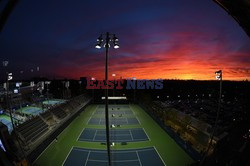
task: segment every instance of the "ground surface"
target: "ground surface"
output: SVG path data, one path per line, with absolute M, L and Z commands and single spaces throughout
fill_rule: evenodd
M 111 129 L 110 133 L 112 142 L 114 142 L 114 146 L 111 147 L 112 151 L 112 159 L 113 165 L 121 166 L 126 165 L 144 165 L 142 166 L 152 165 L 185 166 L 193 162 L 192 158 L 181 149 L 171 137 L 155 123 L 153 119 L 141 108 L 136 105 L 110 105 L 110 125 L 114 124 L 115 127 Z M 77 166 L 78 165 L 85 165 L 89 166 L 96 165 L 107 165 L 107 157 L 105 141 L 104 111 L 104 105 L 90 105 L 60 134 L 57 141 L 53 141 L 34 163 L 34 165 L 44 166 L 71 165 Z

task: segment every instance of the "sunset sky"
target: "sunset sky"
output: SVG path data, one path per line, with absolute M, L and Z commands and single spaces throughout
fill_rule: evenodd
M 76 1 L 64 0 L 45 0 L 41 1 L 28 0 L 19 2 L 6 23 L 0 37 L 0 61 L 9 60 L 9 65 L 7 70 L 13 72 L 15 78 L 28 78 L 32 76 L 43 76 L 51 78 L 73 78 L 78 79 L 82 76 L 90 76 L 100 79 L 104 78 L 105 52 L 104 48 L 99 50 L 95 49 L 96 40 L 99 35 L 106 32 L 115 33 L 119 39 L 120 49 L 110 49 L 110 75 L 115 72 L 118 77 L 135 77 L 139 79 L 154 79 L 158 78 L 169 79 L 185 79 L 208 80 L 215 79 L 214 72 L 219 69 L 223 69 L 223 78 L 229 80 L 241 80 L 250 79 L 250 39 L 234 19 L 218 5 L 211 0 L 128 0 L 124 1 L 114 0 L 80 0 Z M 38 65 L 41 71 L 31 73 L 31 69 L 35 70 Z M 1 74 L 5 70 L 1 65 Z M 21 75 L 20 71 L 25 71 Z

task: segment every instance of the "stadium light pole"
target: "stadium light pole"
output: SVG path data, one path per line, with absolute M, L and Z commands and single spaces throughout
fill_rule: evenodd
M 136 95 L 136 86 L 134 89 L 134 103 L 135 105 Z M 136 81 L 136 77 L 131 78 L 137 83 Z
M 21 101 L 22 99 L 21 88 L 22 82 L 18 82 L 17 81 L 16 86 L 18 89 L 19 99 L 19 103 L 21 111 L 22 114 L 22 105 Z
M 108 80 L 108 53 L 110 46 L 110 42 L 113 42 L 114 48 L 117 49 L 119 48 L 118 39 L 115 35 L 116 34 L 111 34 L 108 32 L 106 33 L 105 42 L 102 37 L 102 33 L 100 36 L 97 40 L 98 43 L 97 43 L 95 47 L 98 49 L 100 49 L 102 45 L 103 41 L 104 41 L 104 45 L 103 45 L 106 50 L 105 70 L 105 81 L 106 85 L 105 92 L 105 112 L 106 136 L 106 140 L 108 156 L 108 160 L 109 166 L 111 166 L 112 165 L 111 160 L 110 145 L 110 141 L 109 124 L 109 120 L 108 103 L 108 88 L 107 84 Z M 109 36 L 113 36 L 112 38 Z
M 9 73 L 6 69 L 6 73 L 5 74 L 7 75 L 6 84 L 5 90 L 6 92 L 6 108 L 10 110 L 9 111 L 12 127 L 14 131 L 14 124 L 12 116 L 12 108 L 11 103 L 9 99 L 10 95 L 9 97 L 10 93 L 9 95 L 9 80 L 10 82 L 13 78 L 13 77 L 12 73 Z M 9 61 L 4 61 L 2 62 L 3 66 L 3 67 L 7 68 L 7 67 L 9 63 Z
M 92 96 L 93 100 L 92 98 L 93 102 L 94 103 L 95 96 L 94 95 L 94 89 L 92 89 Z M 92 77 L 91 80 L 94 81 L 95 79 L 96 78 Z
M 7 109 L 9 109 L 9 113 L 11 122 L 12 128 L 14 135 L 15 136 L 19 147 L 22 152 L 22 153 L 24 157 L 25 159 L 26 157 L 26 155 L 23 149 L 19 140 L 19 137 L 17 135 L 14 123 L 12 112 L 11 98 L 9 91 L 10 91 L 9 88 L 9 83 L 12 79 L 13 81 L 13 74 L 8 72 L 6 72 L 7 76 L 6 85 L 6 97 Z M 6 67 L 7 67 L 8 63 L 5 65 L 3 66 Z
M 51 81 L 45 81 L 46 87 L 46 94 L 48 102 L 48 106 L 49 104 L 49 93 L 48 95 L 49 91 L 49 83 L 50 85 Z
M 210 138 L 208 147 L 200 164 L 201 165 L 203 165 L 203 163 L 207 155 L 208 154 L 213 143 L 213 140 L 215 132 L 216 131 L 219 119 L 219 115 L 221 108 L 222 91 L 222 70 L 220 70 L 218 71 L 215 72 L 216 77 L 215 75 L 216 80 L 219 80 L 220 81 L 219 88 L 219 96 L 218 105 L 216 117 L 214 125 Z
M 114 79 L 114 83 L 115 85 L 116 76 L 115 72 L 114 74 L 113 72 L 112 76 Z M 115 96 L 115 86 L 113 89 L 113 96 Z

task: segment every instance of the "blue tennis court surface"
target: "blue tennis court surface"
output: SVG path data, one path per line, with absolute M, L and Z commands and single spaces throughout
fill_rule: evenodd
M 2 118 L 0 116 L 0 122 L 1 122 L 7 126 L 9 132 L 11 132 L 13 129 L 11 121 L 7 120 L 8 119 Z
M 134 125 L 139 124 L 139 120 L 138 122 L 137 118 L 113 118 L 113 117 L 109 119 L 109 121 L 110 125 L 114 124 L 115 125 Z M 91 118 L 88 123 L 88 124 L 93 125 L 104 125 L 105 123 L 105 119 L 103 118 Z
M 149 140 L 146 133 L 145 133 L 144 129 L 140 128 L 136 128 L 132 129 L 111 129 L 110 132 L 110 141 L 113 142 L 130 142 L 145 141 Z M 106 130 L 104 129 L 99 129 L 85 128 L 81 134 L 78 139 L 78 141 L 82 141 L 99 142 L 105 142 L 106 140 Z
M 37 115 L 43 112 L 42 108 L 38 107 L 29 106 L 25 107 L 24 107 L 17 110 L 17 112 L 23 113 L 26 114 Z
M 114 105 L 110 104 L 109 107 L 110 108 L 118 108 L 122 109 L 125 108 L 129 108 L 129 105 Z M 101 108 L 105 108 L 105 105 L 100 105 L 97 107 Z
M 122 150 L 111 150 L 112 165 L 117 166 L 163 166 L 165 165 L 161 158 L 160 157 L 157 151 L 154 147 L 151 147 L 147 148 L 138 149 Z M 108 166 L 108 162 L 107 159 L 108 159 L 106 150 L 97 150 L 74 147 L 73 147 L 65 160 L 63 164 L 65 166 Z
M 52 100 L 47 100 L 43 101 L 43 104 L 48 105 L 52 105 L 61 104 L 65 102 L 67 100 L 57 99 L 50 99 Z
M 133 114 L 134 113 L 130 110 L 109 110 L 109 114 L 121 115 L 121 114 L 125 115 L 129 114 Z M 96 114 L 104 114 L 105 112 L 105 111 L 103 108 L 102 110 L 98 109 L 95 113 Z
M 43 112 L 43 110 L 39 108 L 28 108 L 23 112 L 26 112 L 33 115 L 37 115 Z

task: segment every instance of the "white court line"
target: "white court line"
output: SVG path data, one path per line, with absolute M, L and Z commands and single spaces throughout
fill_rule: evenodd
M 166 164 L 159 153 L 155 147 L 154 145 L 153 147 L 162 161 L 165 166 L 168 166 Z
M 92 117 L 97 110 L 98 106 L 98 104 L 95 109 L 96 110 L 92 112 L 94 113 L 91 114 Z
M 111 162 L 128 162 L 139 161 L 137 160 L 116 160 L 114 161 Z
M 140 118 L 135 117 L 139 123 L 140 126 L 141 124 L 141 123 L 139 119 Z
M 151 140 L 144 128 L 142 128 L 146 135 L 149 141 L 151 141 Z
M 137 150 L 136 152 L 137 156 L 140 164 L 140 166 L 142 166 L 142 164 L 139 156 Z
M 129 103 L 129 108 L 132 112 L 134 115 L 134 112 Z
M 85 141 L 90 142 L 97 142 L 92 140 L 92 139 L 81 139 L 77 141 L 80 142 L 87 142 Z
M 35 163 L 41 156 L 51 145 L 52 144 L 53 144 L 55 140 L 53 140 L 42 152 L 36 159 L 36 160 L 31 163 Z M 61 132 L 60 133 L 57 137 L 58 138 L 59 138 L 61 134 L 65 132 L 66 130 L 74 120 Z M 86 109 L 86 108 L 85 107 L 85 109 Z M 56 146 L 56 145 L 55 144 L 55 146 Z
M 114 161 L 111 162 L 128 162 L 139 161 L 137 160 L 116 160 Z M 102 162 L 109 162 L 106 160 L 97 160 L 89 159 L 91 160 L 87 160 L 89 161 Z
M 90 152 L 89 150 L 87 157 L 87 158 L 85 162 L 84 166 L 86 166 L 89 158 Z
M 73 146 L 72 146 L 69 152 L 63 162 L 62 165 L 64 165 L 64 164 L 72 150 L 73 150 Z
M 56 141 L 54 140 L 41 152 L 43 153 L 39 153 L 41 154 L 31 163 L 35 163 L 41 156 L 51 145 L 52 144 Z M 61 134 L 65 132 L 66 130 L 75 119 L 61 132 L 60 133 L 57 137 L 58 138 L 59 138 Z M 85 109 L 86 109 L 86 108 L 85 107 Z M 90 116 L 90 118 L 91 118 L 91 117 Z M 84 129 L 84 128 L 83 127 L 83 129 Z M 80 134 L 81 134 L 81 133 L 80 132 Z M 80 135 L 79 134 L 79 136 L 80 136 Z M 55 146 L 56 146 L 56 145 L 55 144 Z
M 129 128 L 129 132 L 132 139 L 133 142 L 134 140 L 134 139 L 130 129 Z
M 80 133 L 76 140 L 77 141 L 78 141 L 81 135 L 85 129 L 86 128 L 83 128 Z
M 97 133 L 97 129 L 96 128 L 94 136 L 92 140 L 94 141 Z
M 99 118 L 99 125 L 102 125 L 100 124 L 101 122 L 101 118 Z
M 86 124 L 87 126 L 89 123 L 89 122 L 92 117 L 94 112 L 96 112 L 98 106 L 96 106 L 95 111 L 94 110 Z
M 90 116 L 88 121 L 87 122 L 86 126 L 87 125 L 88 125 L 90 120 L 92 117 L 93 116 Z
M 113 150 L 112 153 L 124 153 L 131 152 L 135 152 L 135 150 L 139 152 L 142 151 L 147 151 L 155 149 L 155 147 L 153 146 L 147 146 L 149 147 L 145 147 L 135 148 L 137 149 L 133 148 L 129 148 L 120 150 Z M 75 150 L 80 151 L 84 151 L 88 152 L 88 151 L 100 153 L 106 153 L 107 151 L 105 149 L 93 148 L 90 149 L 76 146 L 71 146 L 74 148 L 74 147 L 79 149 L 74 149 Z
M 128 126 L 129 121 L 128 123 L 128 118 L 125 118 L 127 123 Z

